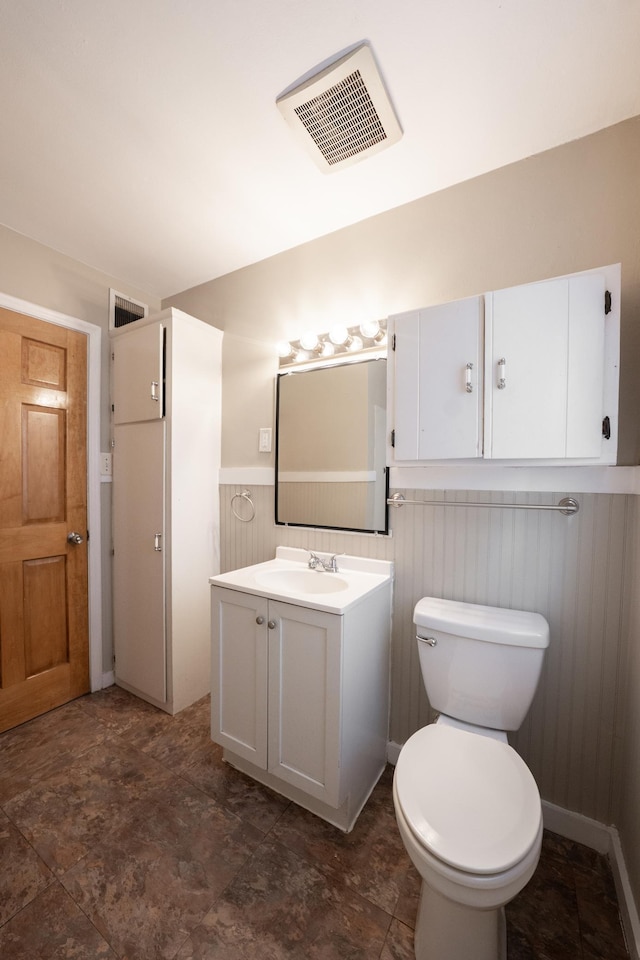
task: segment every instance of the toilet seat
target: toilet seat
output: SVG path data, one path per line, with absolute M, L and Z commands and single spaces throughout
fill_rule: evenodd
M 541 803 L 535 780 L 525 763 L 507 743 L 440 724 L 431 724 L 415 733 L 402 748 L 396 767 L 395 778 L 396 796 L 406 822 L 417 841 L 439 861 L 468 874 L 497 874 L 507 871 L 523 859 L 539 839 L 541 824 Z

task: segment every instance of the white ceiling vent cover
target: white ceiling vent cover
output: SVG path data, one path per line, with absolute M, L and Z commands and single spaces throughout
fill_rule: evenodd
M 377 68 L 371 49 L 367 44 L 363 44 L 317 74 L 276 99 L 277 105 L 295 134 L 324 173 L 333 172 L 359 161 L 394 144 L 402 137 L 402 131 Z

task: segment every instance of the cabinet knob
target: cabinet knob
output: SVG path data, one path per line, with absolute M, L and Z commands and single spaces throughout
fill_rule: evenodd
M 265 618 L 262 616 L 258 616 L 256 619 L 256 623 L 259 625 L 261 625 L 265 622 Z
M 272 630 L 275 629 L 275 628 L 277 624 L 275 620 L 269 620 L 267 626 L 268 624 L 268 628 Z

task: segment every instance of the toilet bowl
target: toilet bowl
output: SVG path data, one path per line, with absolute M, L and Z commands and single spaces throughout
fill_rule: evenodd
M 506 735 L 444 718 L 416 732 L 405 744 L 398 759 L 394 779 L 393 792 L 398 828 L 408 853 L 423 881 L 415 935 L 416 960 L 502 960 L 506 955 L 504 905 L 519 893 L 534 873 L 539 859 L 542 836 L 541 802 L 535 780 L 522 759 L 506 742 Z

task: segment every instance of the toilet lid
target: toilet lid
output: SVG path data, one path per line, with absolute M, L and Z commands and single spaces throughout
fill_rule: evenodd
M 408 825 L 421 843 L 439 859 L 459 870 L 479 874 L 493 874 L 505 871 L 520 861 L 535 842 L 541 821 L 541 803 L 535 780 L 524 762 L 508 744 L 488 737 L 433 723 L 415 733 L 402 748 L 396 767 L 396 796 Z

